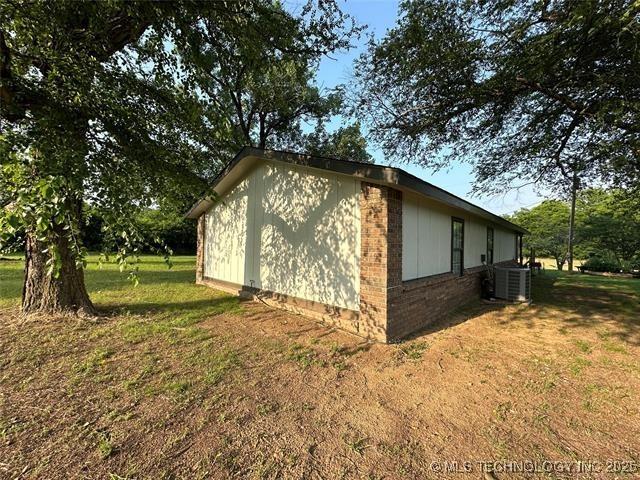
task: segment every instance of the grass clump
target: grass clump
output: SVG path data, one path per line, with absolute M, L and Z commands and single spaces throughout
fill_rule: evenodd
M 413 361 L 417 361 L 421 359 L 428 346 L 426 342 L 412 342 L 401 346 L 399 350 L 399 356 L 404 359 L 407 359 Z
M 177 380 L 179 381 L 174 381 L 166 383 L 166 391 L 176 396 L 181 396 L 185 394 L 190 390 L 192 385 L 191 381 L 187 380 Z
M 605 340 L 607 341 L 603 341 L 602 346 L 603 349 L 609 352 L 616 353 L 627 353 L 627 351 L 624 345 L 620 343 L 616 342 L 612 340 Z
M 257 406 L 257 411 L 260 416 L 265 416 L 275 412 L 279 410 L 280 406 L 277 402 L 265 402 L 267 403 L 262 403 Z
M 112 456 L 117 450 L 115 446 L 112 442 L 112 440 L 110 432 L 106 430 L 100 430 L 96 432 L 98 439 L 97 448 L 100 455 L 102 459 L 106 459 Z
M 362 456 L 367 447 L 368 449 L 368 438 L 364 437 L 351 437 L 345 436 L 343 439 L 348 448 L 352 451 Z
M 99 347 L 94 350 L 82 363 L 76 365 L 75 369 L 76 373 L 87 375 L 89 374 L 96 373 L 107 361 L 110 358 L 114 355 L 115 351 L 111 348 Z
M 612 339 L 613 333 L 607 330 L 602 330 L 597 332 L 598 337 L 601 341 L 602 348 L 608 352 L 617 353 L 628 353 L 624 345 Z
M 204 378 L 205 382 L 211 385 L 217 385 L 225 376 L 230 370 L 240 365 L 240 362 L 238 354 L 232 350 L 225 349 L 219 352 L 215 352 L 204 356 L 203 363 L 205 371 Z
M 312 349 L 304 346 L 298 343 L 295 343 L 290 346 L 286 355 L 287 359 L 296 363 L 302 368 L 305 369 L 312 365 L 321 363 L 317 357 L 317 353 Z
M 585 368 L 591 365 L 591 361 L 580 356 L 576 356 L 569 366 L 571 373 L 575 376 L 580 376 Z
M 591 353 L 592 349 L 591 345 L 586 341 L 582 340 L 578 339 L 580 340 L 575 340 L 575 344 L 581 352 L 586 353 L 586 354 Z

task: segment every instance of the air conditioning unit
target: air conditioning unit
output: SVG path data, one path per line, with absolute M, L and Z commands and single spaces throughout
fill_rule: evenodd
M 500 267 L 495 267 L 495 297 L 511 301 L 526 302 L 531 302 L 531 272 L 530 268 Z

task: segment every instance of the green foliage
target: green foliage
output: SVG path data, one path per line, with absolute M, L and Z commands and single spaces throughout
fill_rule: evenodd
M 287 148 L 299 144 L 302 138 L 301 121 L 323 120 L 340 109 L 342 102 L 341 90 L 324 92 L 313 81 L 320 58 L 325 54 L 336 49 L 348 47 L 350 35 L 358 35 L 361 29 L 353 24 L 344 31 L 343 26 L 348 19 L 335 8 L 319 1 L 318 25 L 310 31 L 277 2 L 271 5 L 271 18 L 261 18 L 259 37 L 241 35 L 231 38 L 228 32 L 221 31 L 217 23 L 205 20 L 200 31 L 176 43 L 176 49 L 182 57 L 191 59 L 193 68 L 187 71 L 187 84 L 191 83 L 201 88 L 203 97 L 226 127 L 229 145 L 235 151 L 245 145 Z M 319 30 L 315 39 L 307 36 L 312 30 Z M 332 15 L 327 15 L 323 9 L 329 9 Z M 312 12 L 309 5 L 303 11 Z
M 630 269 L 635 258 L 640 256 L 640 198 L 620 190 L 605 191 L 593 189 L 585 191 L 581 196 L 578 205 L 582 221 L 580 232 L 581 241 L 593 252 L 600 257 L 608 254 L 612 257 L 618 268 Z
M 194 221 L 186 219 L 181 215 L 176 212 L 158 209 L 150 209 L 138 214 L 137 221 L 140 225 L 147 244 L 156 244 L 161 243 L 167 245 L 175 253 L 195 253 L 196 247 L 196 226 Z
M 588 258 L 586 265 L 592 271 L 616 271 L 633 269 L 640 257 L 640 199 L 622 190 L 589 189 L 581 192 L 577 199 L 576 212 L 576 258 Z M 519 210 L 512 215 L 509 219 L 531 231 L 523 238 L 525 250 L 534 248 L 537 256 L 550 256 L 555 259 L 560 270 L 567 257 L 568 230 L 570 206 L 567 202 L 558 200 L 547 200 L 532 208 Z
M 61 258 L 57 243 L 53 239 L 57 236 L 65 235 L 69 240 L 78 267 L 84 267 L 86 251 L 81 242 L 78 215 L 75 210 L 76 202 L 73 179 L 51 175 L 34 179 L 27 173 L 33 159 L 30 155 L 14 154 L 9 155 L 1 167 L 0 183 L 7 191 L 12 193 L 11 200 L 0 212 L 0 251 L 9 250 L 16 244 L 16 237 L 28 226 L 31 233 L 37 241 L 47 245 L 47 275 L 59 276 L 61 264 Z
M 253 139 L 257 128 L 260 141 L 295 129 L 296 123 L 307 114 L 317 119 L 336 108 L 338 97 L 324 96 L 310 82 L 312 66 L 321 55 L 348 46 L 350 36 L 357 31 L 333 1 L 309 2 L 296 17 L 269 0 L 223 4 L 218 2 L 78 2 L 69 0 L 19 3 L 0 0 L 0 160 L 0 227 L 2 243 L 22 232 L 38 238 L 47 248 L 50 274 L 59 273 L 61 259 L 56 250 L 63 237 L 72 248 L 72 258 L 83 266 L 85 253 L 80 234 L 85 203 L 102 219 L 103 249 L 116 252 L 117 263 L 136 281 L 136 261 L 143 247 L 149 243 L 136 219 L 155 204 L 187 204 L 207 192 L 209 182 L 240 144 Z M 165 244 L 153 246 L 167 256 L 172 252 Z M 238 85 L 220 85 L 221 81 L 242 80 Z M 246 133 L 244 140 L 237 137 L 238 127 Z M 250 127 L 241 124 L 250 118 Z
M 523 247 L 527 250 L 534 248 L 537 256 L 549 256 L 555 259 L 560 271 L 567 259 L 567 253 L 568 231 L 570 208 L 566 202 L 555 200 L 548 200 L 530 209 L 522 209 L 514 213 L 509 219 L 515 223 L 529 230 L 530 234 L 523 236 Z
M 586 261 L 582 263 L 582 267 L 589 271 L 600 272 L 619 272 L 621 268 L 620 263 L 613 257 L 594 256 L 587 259 Z
M 356 74 L 357 101 L 353 112 L 362 115 L 369 125 L 372 136 L 388 154 L 436 168 L 461 158 L 475 165 L 477 192 L 500 191 L 507 185 L 537 183 L 564 187 L 575 172 L 583 182 L 605 180 L 624 186 L 637 186 L 640 180 L 640 131 L 638 117 L 640 109 L 640 3 L 623 0 L 538 2 L 493 0 L 474 2 L 463 0 L 405 0 L 400 4 L 399 23 L 379 41 L 373 41 L 357 63 Z
M 341 127 L 333 133 L 328 133 L 323 123 L 319 122 L 316 127 L 315 131 L 308 135 L 305 140 L 304 150 L 310 154 L 362 162 L 372 162 L 372 157 L 367 151 L 367 145 L 366 140 L 362 135 L 359 122 L 345 127 Z

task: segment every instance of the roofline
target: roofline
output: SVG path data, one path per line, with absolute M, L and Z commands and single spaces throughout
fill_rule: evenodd
M 357 177 L 371 181 L 405 188 L 440 202 L 463 210 L 489 220 L 506 228 L 525 234 L 529 232 L 525 229 L 493 213 L 413 175 L 400 168 L 375 164 L 298 153 L 286 151 L 261 149 L 256 147 L 244 146 L 225 166 L 213 181 L 211 188 L 214 189 L 234 168 L 239 162 L 248 157 L 254 157 L 266 160 L 275 160 L 287 163 L 311 167 Z M 194 204 L 185 215 L 186 218 L 197 218 L 202 212 L 196 215 L 203 203 L 212 204 L 212 199 L 204 198 Z M 204 208 L 208 209 L 210 204 Z

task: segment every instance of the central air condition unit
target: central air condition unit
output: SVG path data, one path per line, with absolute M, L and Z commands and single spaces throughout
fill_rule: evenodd
M 531 302 L 531 270 L 528 268 L 502 267 L 495 267 L 495 297 L 511 301 L 526 302 Z

